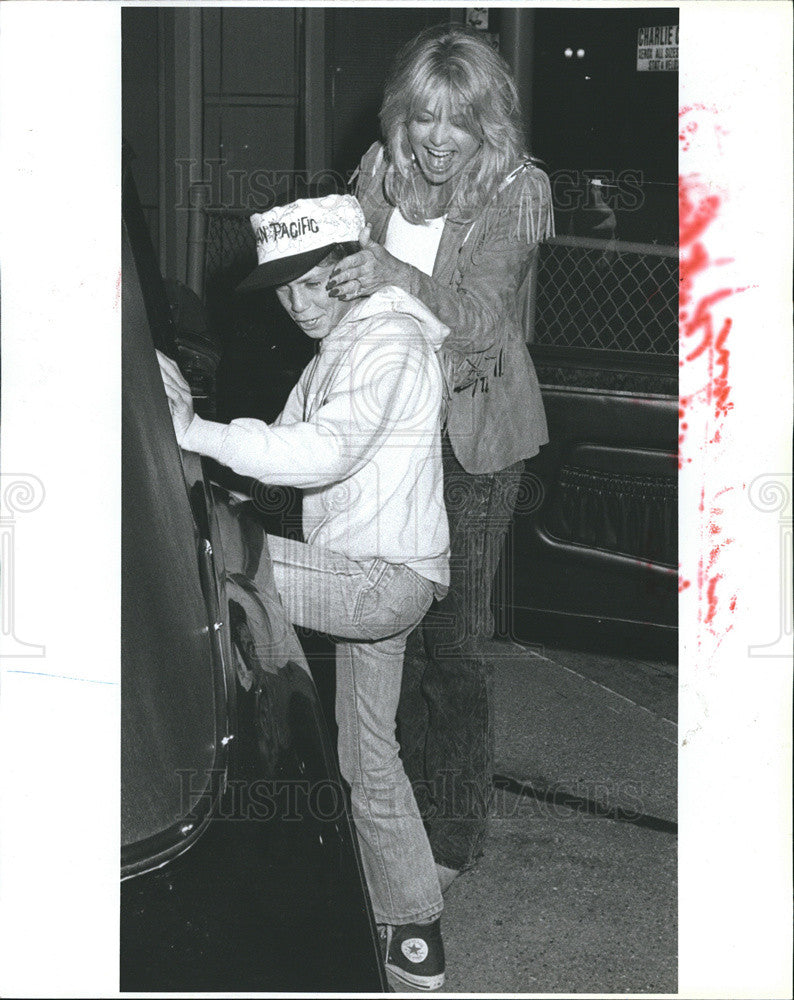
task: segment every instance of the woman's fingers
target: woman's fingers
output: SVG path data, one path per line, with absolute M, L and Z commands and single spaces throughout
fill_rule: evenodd
M 336 266 L 330 275 L 328 287 L 338 286 L 343 283 L 357 277 L 361 277 L 361 272 L 365 272 L 367 267 L 371 267 L 374 258 L 370 251 L 360 251 L 347 257 Z
M 329 290 L 336 288 L 348 292 L 356 288 L 340 288 L 346 284 L 360 282 L 362 289 L 370 292 L 389 280 L 389 263 L 393 258 L 378 244 L 370 243 L 366 249 L 349 256 L 339 263 L 331 274 L 328 286 Z
M 355 258 L 348 258 L 343 269 L 341 263 L 339 272 L 329 280 L 327 288 L 331 297 L 347 298 L 370 294 L 379 283 L 376 278 L 370 261 L 365 260 L 357 264 L 353 262 Z
M 395 284 L 402 285 L 402 272 L 406 266 L 394 257 L 380 245 L 369 240 L 366 226 L 360 235 L 367 241 L 364 249 L 347 257 L 332 271 L 327 286 L 330 296 L 346 299 L 369 295 L 384 285 Z
M 365 265 L 349 268 L 342 274 L 335 279 L 334 286 L 338 287 L 346 283 L 358 281 L 364 282 L 370 278 L 373 270 Z

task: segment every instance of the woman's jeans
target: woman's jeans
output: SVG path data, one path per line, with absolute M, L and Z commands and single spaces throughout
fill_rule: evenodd
M 493 700 L 493 668 L 483 644 L 493 635 L 493 618 L 490 606 L 492 586 L 518 495 L 523 461 L 494 474 L 470 475 L 459 465 L 445 434 L 443 438 L 444 488 L 451 538 L 451 583 L 448 595 L 435 606 L 407 641 L 401 695 L 397 716 L 402 758 L 427 827 L 435 862 L 457 871 L 471 866 L 481 854 L 491 802 L 494 749 Z
M 400 759 L 395 727 L 406 639 L 430 606 L 435 585 L 406 567 L 377 559 L 359 563 L 332 551 L 281 537 L 267 535 L 275 582 L 289 619 L 297 625 L 329 634 L 336 638 L 336 716 L 339 732 L 339 757 L 341 773 L 351 787 L 352 809 L 376 922 L 396 925 L 435 918 L 444 908 L 433 858 L 415 798 Z

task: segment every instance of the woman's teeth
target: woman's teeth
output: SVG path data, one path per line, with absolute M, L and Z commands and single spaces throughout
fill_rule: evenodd
M 453 155 L 453 151 L 439 151 L 428 149 L 427 151 L 431 162 L 433 162 L 439 165 L 446 163 Z

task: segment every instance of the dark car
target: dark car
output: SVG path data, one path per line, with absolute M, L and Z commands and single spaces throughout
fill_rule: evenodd
M 172 315 L 129 170 L 125 169 L 123 192 L 123 358 L 121 940 L 121 991 L 263 991 L 384 992 L 385 986 L 377 938 L 347 798 L 323 716 L 322 705 L 301 646 L 284 614 L 275 589 L 254 588 L 251 567 L 268 561 L 266 535 L 254 505 L 209 482 L 200 458 L 177 447 L 154 348 L 177 357 Z

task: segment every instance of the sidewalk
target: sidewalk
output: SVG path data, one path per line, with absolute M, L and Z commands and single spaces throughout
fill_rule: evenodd
M 677 987 L 676 780 L 675 667 L 558 651 L 532 652 L 505 642 L 495 642 L 496 688 L 497 787 L 486 856 L 475 870 L 457 879 L 447 893 L 443 925 L 448 970 L 446 993 L 674 993 Z

